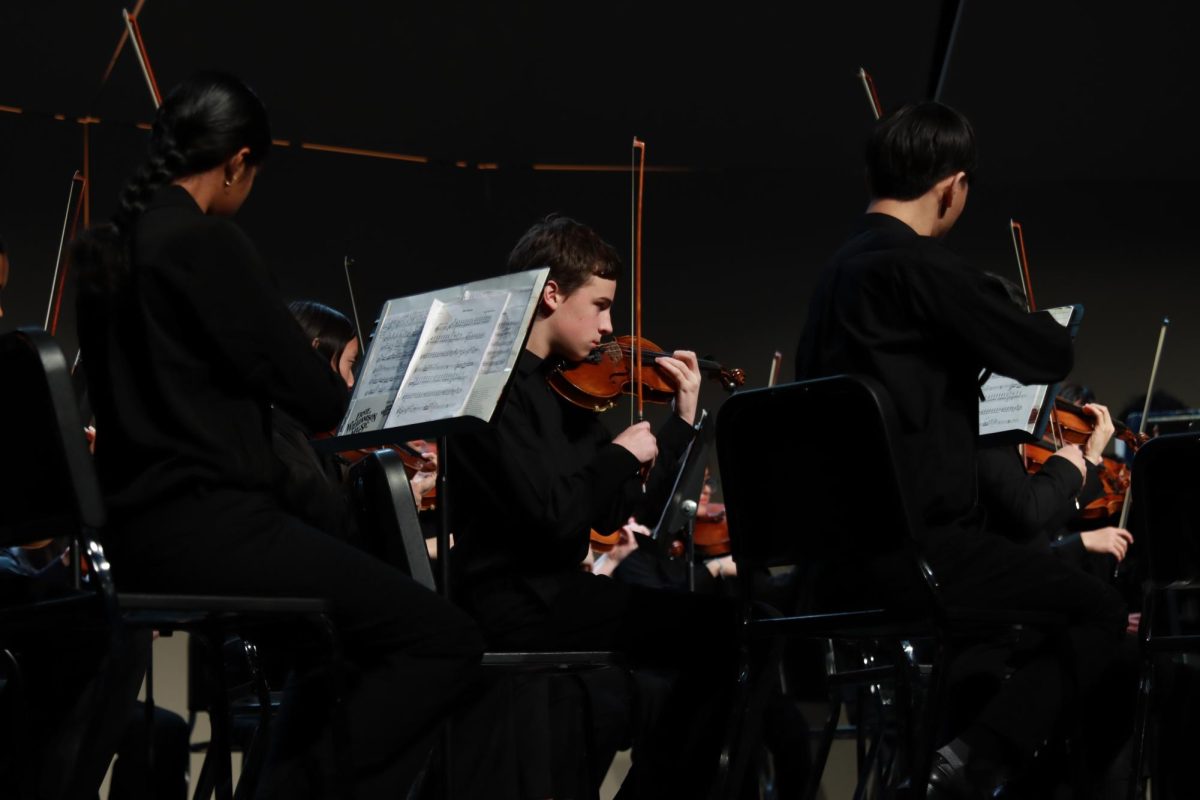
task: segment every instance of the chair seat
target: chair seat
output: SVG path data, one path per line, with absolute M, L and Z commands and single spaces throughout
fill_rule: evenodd
M 237 619 L 247 621 L 274 619 L 281 617 L 315 617 L 330 613 L 330 604 L 326 600 L 318 598 L 180 595 L 166 594 L 119 594 L 118 599 L 119 609 L 125 621 L 132 624 L 171 626 L 185 626 Z
M 576 670 L 623 666 L 624 660 L 619 653 L 608 651 L 514 651 L 510 652 L 485 652 L 482 659 L 482 665 L 486 667 L 536 671 L 549 669 Z
M 43 637 L 47 630 L 66 630 L 93 629 L 104 626 L 103 605 L 99 596 L 93 592 L 82 592 L 0 608 L 0 638 L 5 639 L 32 633 Z

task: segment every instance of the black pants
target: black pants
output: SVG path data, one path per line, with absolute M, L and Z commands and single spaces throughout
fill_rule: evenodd
M 728 724 L 737 659 L 736 604 L 719 598 L 633 587 L 585 572 L 567 572 L 535 578 L 504 578 L 463 593 L 464 604 L 476 616 L 493 646 L 505 649 L 611 650 L 623 651 L 636 665 L 672 669 L 677 676 L 655 728 L 637 750 L 633 768 L 621 791 L 621 797 L 704 797 L 711 788 L 718 755 Z
M 159 707 L 154 707 L 153 738 L 154 763 L 152 774 L 147 759 L 149 747 L 145 705 L 137 701 L 127 716 L 126 728 L 113 765 L 110 791 L 107 800 L 186 800 L 188 795 L 189 745 L 189 731 L 186 721 L 179 715 Z
M 282 511 L 272 497 L 244 492 L 198 490 L 171 504 L 123 521 L 108 540 L 118 589 L 175 593 L 318 597 L 330 599 L 346 661 L 344 708 L 352 777 L 357 798 L 401 798 L 424 762 L 439 722 L 475 677 L 483 644 L 475 624 L 462 612 L 391 567 L 337 539 L 313 529 Z M 321 668 L 327 661 L 304 629 L 296 629 L 287 643 L 295 658 L 295 678 L 289 686 L 258 796 L 289 798 L 321 797 L 334 795 L 330 681 Z
M 1045 646 L 1022 663 L 983 710 L 972 727 L 978 726 L 1008 745 L 1018 757 L 1029 756 L 1067 714 L 1077 713 L 1079 698 L 1091 696 L 1110 676 L 1126 626 L 1126 608 L 1118 593 L 1100 580 L 1068 565 L 1047 552 L 1035 550 L 992 535 L 963 533 L 961 538 L 931 549 L 930 557 L 948 605 L 968 608 L 1028 610 L 1061 614 L 1069 620 L 1065 629 L 1048 638 Z M 1125 708 L 1128 702 L 1120 702 L 1113 707 Z M 1128 687 L 1131 698 L 1135 687 Z

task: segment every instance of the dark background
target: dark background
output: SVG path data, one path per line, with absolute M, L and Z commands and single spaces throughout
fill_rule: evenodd
M 197 68 L 232 70 L 256 87 L 271 112 L 275 136 L 291 143 L 275 150 L 239 220 L 276 270 L 287 296 L 314 298 L 349 311 L 341 258 L 355 257 L 355 289 L 365 326 L 385 299 L 495 274 L 522 230 L 545 213 L 561 212 L 591 224 L 622 251 L 629 252 L 630 178 L 627 172 L 535 172 L 533 163 L 627 165 L 634 134 L 647 142 L 649 164 L 687 170 L 647 174 L 645 216 L 645 333 L 664 347 L 687 347 L 747 370 L 751 386 L 764 383 L 772 350 L 784 351 L 787 378 L 814 275 L 866 204 L 859 154 L 871 118 L 855 73 L 860 64 L 874 73 L 885 108 L 930 96 L 951 3 L 934 0 L 792 4 L 753 0 L 709 10 L 695 3 L 442 2 L 437 4 L 346 2 L 331 5 L 235 0 L 149 0 L 140 17 L 147 48 L 163 91 Z M 1024 222 L 1038 305 L 1085 304 L 1075 375 L 1116 408 L 1144 389 L 1161 317 L 1172 317 L 1159 384 L 1191 404 L 1200 404 L 1200 381 L 1190 362 L 1200 343 L 1192 217 L 1199 162 L 1190 113 L 1197 98 L 1188 57 L 1199 19 L 1191 4 L 966 0 L 942 98 L 971 116 L 981 137 L 982 171 L 951 245 L 982 268 L 1017 277 L 1007 225 L 1010 216 Z M 99 82 L 122 30 L 119 1 L 44 1 L 0 6 L 0 105 L 22 108 L 22 114 L 0 112 L 0 232 L 8 241 L 14 274 L 4 295 L 4 326 L 41 324 L 47 303 L 70 175 L 82 165 L 82 114 L 101 118 L 91 129 L 93 220 L 109 215 L 122 182 L 140 159 L 153 109 L 131 48 L 125 48 L 107 84 Z M 425 155 L 434 161 L 419 164 L 299 149 L 302 141 Z M 66 312 L 58 336 L 74 352 L 73 320 Z M 722 392 L 712 383 L 704 399 L 715 408 Z

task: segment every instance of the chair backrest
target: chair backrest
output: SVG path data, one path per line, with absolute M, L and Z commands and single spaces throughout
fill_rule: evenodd
M 1146 562 L 1149 580 L 1159 588 L 1200 586 L 1200 509 L 1194 493 L 1200 485 L 1200 432 L 1156 437 L 1141 447 L 1133 463 L 1132 486 L 1131 530 Z
M 355 495 L 360 530 L 370 551 L 381 559 L 404 572 L 422 585 L 436 592 L 436 585 L 412 493 L 402 460 L 393 450 L 384 449 L 367 456 L 354 466 L 350 477 Z
M 860 590 L 864 598 L 881 578 L 889 592 L 913 590 L 918 594 L 908 599 L 923 605 L 931 600 L 929 574 L 922 575 L 912 537 L 915 526 L 895 460 L 896 422 L 890 399 L 878 383 L 858 376 L 838 376 L 737 393 L 723 404 L 717 423 L 717 448 L 733 553 L 740 571 L 797 564 L 805 578 Z
M 79 535 L 81 528 L 100 529 L 105 520 L 104 504 L 88 448 L 66 360 L 55 339 L 39 329 L 22 329 L 0 336 L 0 459 L 7 465 L 0 486 L 0 546 L 11 546 L 54 537 Z

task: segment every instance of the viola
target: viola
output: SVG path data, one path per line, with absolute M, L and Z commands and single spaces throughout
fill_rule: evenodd
M 622 394 L 641 395 L 648 402 L 669 403 L 675 395 L 675 387 L 665 373 L 656 366 L 655 358 L 671 355 L 649 340 L 623 335 L 601 345 L 580 362 L 564 362 L 549 374 L 548 381 L 552 389 L 574 405 L 598 412 L 613 408 Z M 697 364 L 702 372 L 718 380 L 728 392 L 745 384 L 745 373 L 740 368 L 727 369 L 715 361 L 700 359 Z M 637 369 L 639 354 L 641 369 Z

